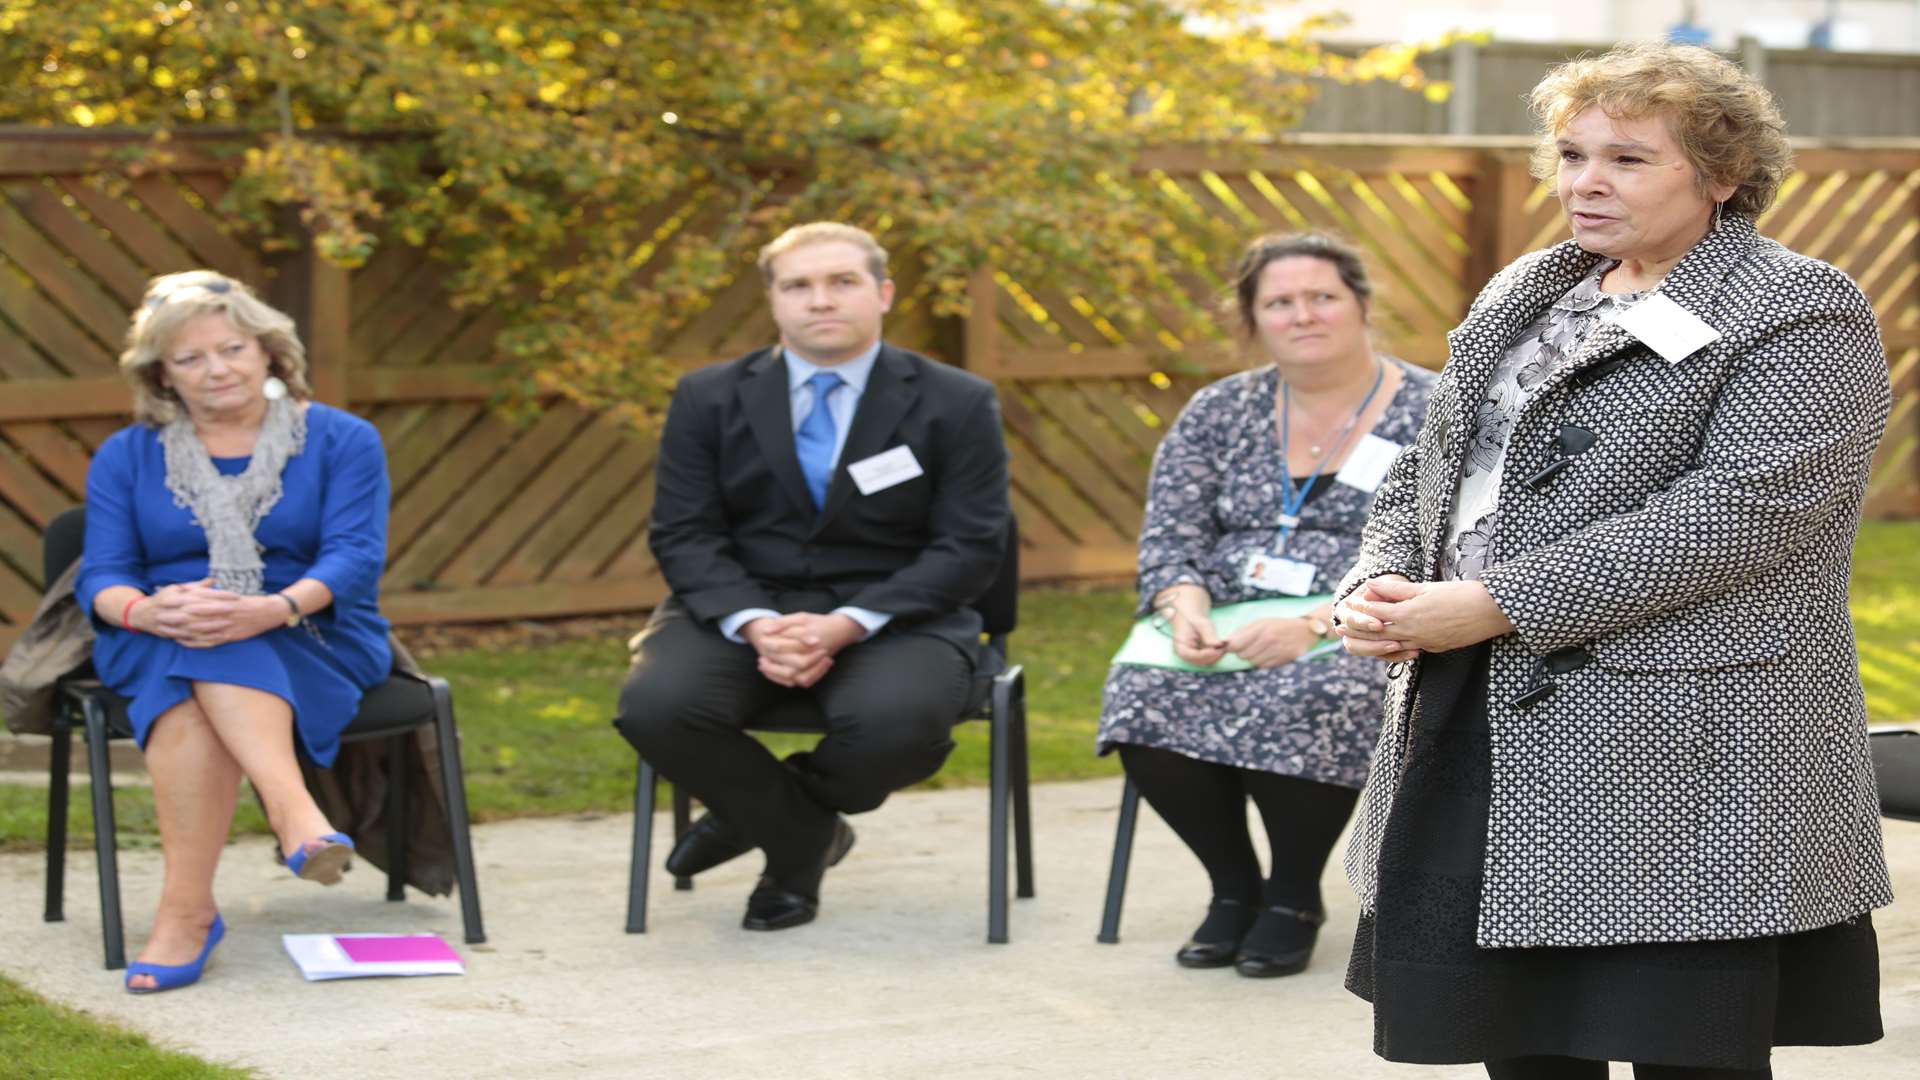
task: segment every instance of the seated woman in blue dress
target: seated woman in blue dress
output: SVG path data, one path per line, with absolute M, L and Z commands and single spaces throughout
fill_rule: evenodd
M 357 416 L 309 401 L 305 356 L 293 322 L 232 279 L 204 269 L 155 278 L 134 315 L 121 365 L 133 387 L 135 423 L 108 438 L 94 457 L 88 479 L 85 553 L 76 593 L 96 626 L 95 665 L 102 681 L 132 702 L 128 711 L 152 780 L 166 873 L 151 936 L 126 977 L 129 991 L 148 992 L 191 984 L 224 933 L 212 886 L 244 776 L 258 793 L 291 871 L 305 879 L 334 884 L 353 855 L 352 841 L 329 822 L 304 784 L 297 753 L 322 766 L 331 764 L 363 693 L 388 677 L 392 659 L 376 595 L 385 557 L 389 485 L 378 431 Z

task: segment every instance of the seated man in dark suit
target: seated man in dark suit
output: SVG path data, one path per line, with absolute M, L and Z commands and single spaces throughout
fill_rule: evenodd
M 969 605 L 995 577 L 1009 520 L 1007 458 L 994 388 L 975 376 L 881 342 L 881 321 L 894 296 L 884 250 L 863 229 L 819 222 L 793 228 L 763 248 L 759 261 L 781 344 L 686 375 L 675 390 L 659 449 L 649 542 L 671 592 L 637 640 L 634 667 L 621 696 L 618 730 L 663 774 L 709 808 L 667 858 L 669 870 L 690 875 L 758 846 L 767 860 L 742 922 L 747 929 L 779 930 L 814 919 L 822 876 L 854 841 L 843 814 L 872 810 L 892 792 L 936 773 L 953 746 L 950 736 L 971 695 L 981 622 Z M 788 695 L 810 695 L 827 719 L 828 733 L 814 750 L 778 760 L 743 728 Z

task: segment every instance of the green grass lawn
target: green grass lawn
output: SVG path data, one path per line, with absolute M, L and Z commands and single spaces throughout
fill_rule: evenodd
M 634 758 L 610 727 L 611 710 L 628 661 L 620 633 L 602 638 L 449 652 L 433 657 L 427 666 L 452 682 L 463 733 L 472 816 L 481 821 L 528 815 L 622 812 L 631 804 Z M 1117 589 L 1089 592 L 1037 588 L 1023 596 L 1022 625 L 1012 639 L 1014 657 L 1027 668 L 1032 766 L 1036 781 L 1115 775 L 1118 763 L 1091 753 L 1106 665 L 1131 612 L 1132 593 Z M 1920 522 L 1869 524 L 1856 551 L 1853 602 L 1871 718 L 1876 722 L 1920 720 Z M 0 785 L 0 850 L 35 848 L 44 834 L 45 789 Z M 985 783 L 988 771 L 987 725 L 969 722 L 956 731 L 957 751 L 929 787 Z M 137 787 L 115 792 L 123 845 L 152 844 L 154 831 L 150 795 Z M 77 789 L 69 822 L 73 845 L 88 844 L 91 817 L 82 788 Z M 251 799 L 243 800 L 237 830 L 264 833 L 265 825 Z M 798 736 L 771 739 L 781 748 L 804 743 Z
M 0 975 L 0 1064 L 5 1076 L 19 1080 L 87 1080 L 136 1077 L 145 1080 L 241 1080 L 258 1075 L 251 1071 L 210 1064 L 180 1053 L 159 1049 L 145 1038 L 83 1012 L 50 1003 Z
M 1920 521 L 1867 523 L 1855 547 L 1851 595 L 1851 606 L 1860 655 L 1860 668 L 1871 722 L 1920 722 Z

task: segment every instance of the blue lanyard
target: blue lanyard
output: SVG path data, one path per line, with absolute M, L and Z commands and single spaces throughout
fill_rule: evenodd
M 1282 409 L 1280 441 L 1283 491 L 1282 510 L 1274 554 L 1283 554 L 1292 529 L 1298 526 L 1301 512 L 1311 491 L 1322 474 L 1327 462 L 1346 444 L 1361 417 L 1365 413 L 1384 381 L 1384 364 L 1376 357 L 1376 378 L 1353 415 L 1316 464 L 1313 472 L 1304 484 L 1295 488 L 1287 463 L 1290 444 L 1290 387 L 1281 379 Z

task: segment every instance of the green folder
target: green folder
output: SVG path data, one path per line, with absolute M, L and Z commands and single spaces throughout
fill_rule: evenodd
M 1212 667 L 1201 667 L 1186 662 L 1175 653 L 1170 634 L 1153 626 L 1154 615 L 1137 620 L 1120 650 L 1112 658 L 1112 664 L 1125 664 L 1204 673 L 1222 673 L 1252 670 L 1252 664 L 1230 652 Z M 1243 626 L 1261 619 L 1298 617 L 1330 600 L 1330 593 L 1300 597 L 1277 597 L 1243 602 L 1215 607 L 1210 614 L 1217 633 L 1224 638 Z M 1340 641 L 1330 640 L 1317 645 L 1297 659 L 1304 660 L 1325 657 L 1341 650 Z

